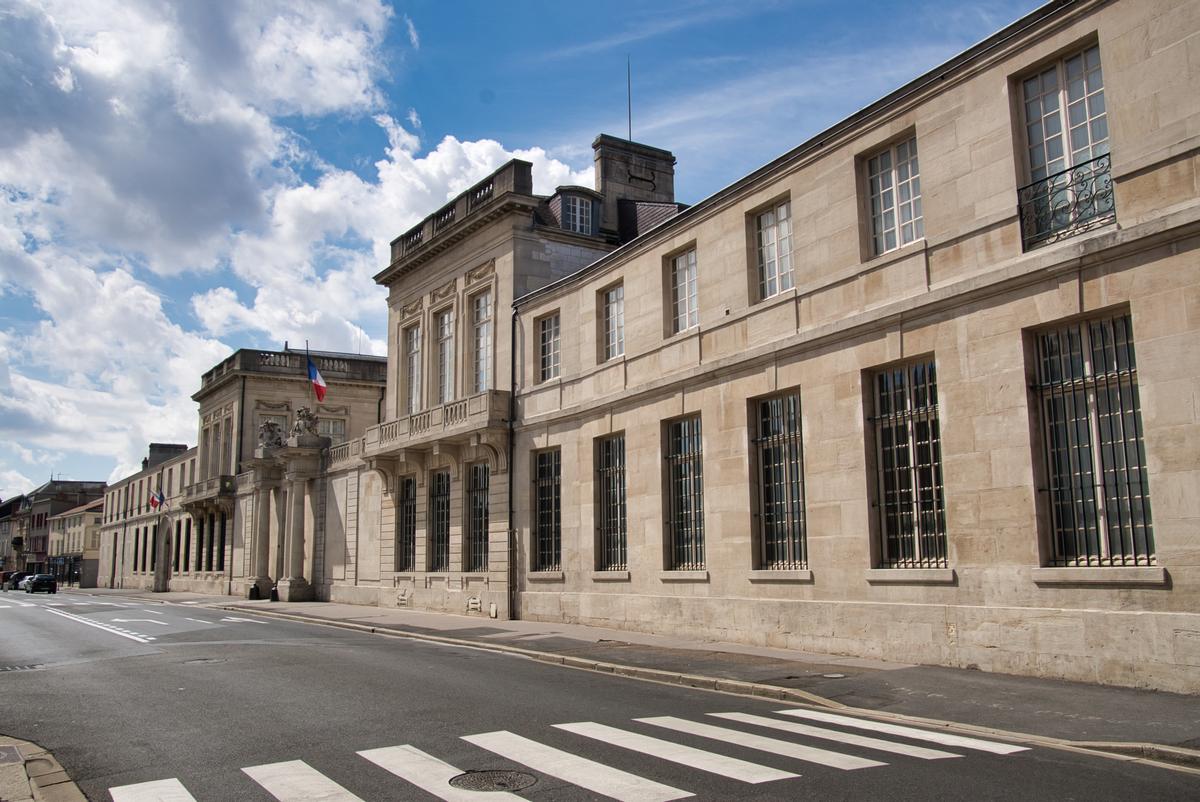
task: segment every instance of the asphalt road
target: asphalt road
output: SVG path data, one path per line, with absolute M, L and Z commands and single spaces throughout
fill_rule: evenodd
M 445 781 L 459 772 L 497 770 L 520 772 L 500 778 L 510 783 L 532 782 L 515 797 L 542 800 L 701 798 L 715 800 L 751 799 L 1008 800 L 1197 799 L 1200 795 L 1198 776 L 1085 754 L 983 741 L 931 742 L 919 732 L 885 731 L 869 723 L 830 719 L 808 708 L 577 671 L 487 651 L 383 637 L 180 604 L 161 604 L 79 591 L 48 595 L 0 594 L 0 732 L 47 747 L 92 800 L 360 800 L 471 799 Z M 499 792 L 476 798 L 505 799 Z

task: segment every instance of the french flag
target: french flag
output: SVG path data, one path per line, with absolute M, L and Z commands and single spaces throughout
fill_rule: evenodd
M 324 380 L 312 359 L 308 356 L 307 361 L 308 375 L 318 402 L 322 402 L 326 396 L 327 386 Z

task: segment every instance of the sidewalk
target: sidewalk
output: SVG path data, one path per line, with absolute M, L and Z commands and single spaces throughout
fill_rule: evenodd
M 330 603 L 284 603 L 185 593 L 158 593 L 86 589 L 87 593 L 135 596 L 157 602 L 192 603 L 411 637 L 455 642 L 480 648 L 522 653 L 534 659 L 655 680 L 777 698 L 788 701 L 851 708 L 881 716 L 917 718 L 1084 744 L 1107 743 L 1109 750 L 1200 765 L 1200 695 L 1182 695 L 930 666 L 920 666 L 727 643 L 709 642 L 572 624 L 498 620 L 476 617 Z
M 84 795 L 52 756 L 36 744 L 0 735 L 0 802 L 86 802 Z

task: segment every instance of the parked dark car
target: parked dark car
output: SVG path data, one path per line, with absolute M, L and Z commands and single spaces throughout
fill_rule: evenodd
M 47 574 L 37 574 L 31 579 L 26 588 L 26 593 L 34 593 L 42 591 L 50 593 L 57 593 L 57 580 L 53 575 Z
M 3 588 L 6 590 L 14 590 L 18 589 L 18 584 L 26 577 L 30 575 L 29 572 L 17 571 L 19 572 L 11 572 L 3 582 Z

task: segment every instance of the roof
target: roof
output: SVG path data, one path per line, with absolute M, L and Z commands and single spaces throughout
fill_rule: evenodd
M 94 509 L 102 509 L 104 504 L 104 499 L 102 497 L 92 501 L 75 507 L 60 513 L 51 516 L 51 519 L 59 519 L 87 512 Z

